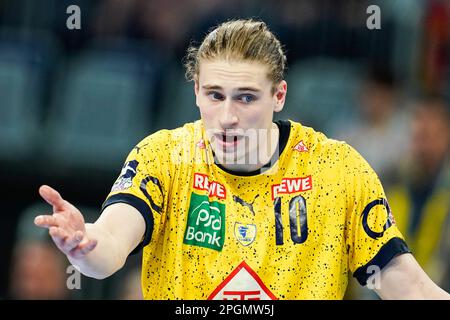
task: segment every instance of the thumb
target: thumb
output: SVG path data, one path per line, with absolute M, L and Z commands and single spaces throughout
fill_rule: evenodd
M 44 185 L 39 188 L 39 193 L 44 200 L 51 205 L 57 210 L 63 210 L 65 202 L 64 201 L 60 194 L 54 189 L 46 185 Z

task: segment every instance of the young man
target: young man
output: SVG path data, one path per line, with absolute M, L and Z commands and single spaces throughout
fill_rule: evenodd
M 186 62 L 188 78 L 194 81 L 196 99 L 202 119 L 174 130 L 163 130 L 149 136 L 132 150 L 104 205 L 102 214 L 94 224 L 85 224 L 81 213 L 49 186 L 41 186 L 40 195 L 53 206 L 53 214 L 35 218 L 38 226 L 47 227 L 56 245 L 83 274 L 100 279 L 111 275 L 123 266 L 129 254 L 143 248 L 142 283 L 143 296 L 147 299 L 343 299 L 347 284 L 347 275 L 351 271 L 363 286 L 376 270 L 374 287 L 382 298 L 449 298 L 448 294 L 435 285 L 421 269 L 409 251 L 395 224 L 382 188 L 375 173 L 356 151 L 344 143 L 328 139 L 324 135 L 293 121 L 273 122 L 273 113 L 283 109 L 288 85 L 283 79 L 286 60 L 279 42 L 262 21 L 240 20 L 222 24 L 206 36 L 200 48 L 189 48 Z

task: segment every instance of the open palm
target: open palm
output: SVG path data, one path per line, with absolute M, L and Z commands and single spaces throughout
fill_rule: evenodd
M 48 228 L 50 235 L 58 248 L 69 257 L 80 258 L 84 256 L 94 249 L 98 242 L 93 239 L 88 239 L 86 231 L 85 222 L 82 214 L 74 205 L 63 199 L 59 193 L 51 187 L 45 185 L 40 187 L 39 192 L 42 197 L 53 207 L 53 214 L 49 215 L 43 215 L 35 217 L 35 224 L 40 227 Z

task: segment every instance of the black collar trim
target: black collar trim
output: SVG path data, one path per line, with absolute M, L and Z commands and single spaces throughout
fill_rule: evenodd
M 291 125 L 288 120 L 278 120 L 274 122 L 279 128 L 279 137 L 278 146 L 280 151 L 279 153 L 275 152 L 267 163 L 260 168 L 254 171 L 249 172 L 241 171 L 236 171 L 227 169 L 220 164 L 215 161 L 215 165 L 224 171 L 230 174 L 238 176 L 254 176 L 263 173 L 268 170 L 274 165 L 281 155 L 285 148 L 288 142 L 290 134 Z

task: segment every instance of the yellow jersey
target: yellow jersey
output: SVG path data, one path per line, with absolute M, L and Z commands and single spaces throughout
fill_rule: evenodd
M 394 256 L 410 251 L 396 226 L 382 187 L 377 176 L 364 159 L 346 143 L 333 140 L 320 133 L 293 121 L 276 121 L 280 130 L 279 153 L 275 154 L 268 165 L 254 172 L 232 172 L 215 163 L 214 156 L 201 120 L 173 130 L 161 130 L 145 138 L 130 153 L 102 208 L 120 202 L 132 205 L 142 214 L 146 222 L 146 231 L 141 243 L 134 251 L 143 248 L 142 277 L 143 296 L 147 299 L 211 299 L 234 300 L 285 299 L 343 299 L 350 271 L 364 285 L 373 272 L 371 266 L 382 269 Z

